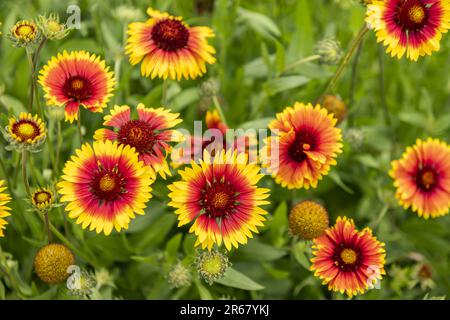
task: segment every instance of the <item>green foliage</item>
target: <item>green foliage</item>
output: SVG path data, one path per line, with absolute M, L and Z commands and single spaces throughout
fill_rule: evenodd
M 393 197 L 394 189 L 388 174 L 391 160 L 398 158 L 404 149 L 418 138 L 434 137 L 449 141 L 450 135 L 450 86 L 449 67 L 450 37 L 444 35 L 440 51 L 415 63 L 390 58 L 378 44 L 372 32 L 364 40 L 354 79 L 349 65 L 335 90 L 349 106 L 349 117 L 340 125 L 344 134 L 344 152 L 338 158 L 338 165 L 312 190 L 289 191 L 280 187 L 269 177 L 263 178 L 262 185 L 271 189 L 268 220 L 258 236 L 229 254 L 232 265 L 222 278 L 210 286 L 199 279 L 193 266 L 195 237 L 188 233 L 188 227 L 177 228 L 176 216 L 168 205 L 167 184 L 176 178 L 156 182 L 146 215 L 135 218 L 127 231 L 106 237 L 84 230 L 68 218 L 61 207 L 51 211 L 50 220 L 73 243 L 78 266 L 95 274 L 97 285 L 88 297 L 96 299 L 213 299 L 224 298 L 320 299 L 327 298 L 342 299 L 343 295 L 329 292 L 309 270 L 311 254 L 309 243 L 297 242 L 288 234 L 287 215 L 293 204 L 306 199 L 322 201 L 330 214 L 330 220 L 345 215 L 354 219 L 359 228 L 370 226 L 379 240 L 386 243 L 387 259 L 387 275 L 381 283 L 381 290 L 372 290 L 357 299 L 436 299 L 448 297 L 450 288 L 449 216 L 428 222 L 399 207 Z M 345 50 L 364 22 L 364 9 L 357 1 L 301 0 L 234 1 L 215 0 L 213 12 L 197 10 L 196 0 L 149 1 L 135 0 L 126 2 L 140 10 L 143 18 L 148 5 L 182 16 L 192 25 L 210 25 L 217 35 L 211 42 L 217 50 L 217 63 L 208 67 L 207 75 L 195 81 L 170 82 L 167 94 L 168 107 L 182 114 L 184 128 L 192 130 L 193 120 L 202 120 L 206 109 L 212 107 L 212 102 L 201 97 L 199 84 L 210 77 L 217 79 L 221 85 L 219 95 L 230 127 L 265 128 L 275 114 L 296 101 L 315 102 L 337 67 L 319 65 L 316 60 L 289 67 L 312 54 L 315 43 L 324 38 L 336 38 Z M 50 287 L 41 282 L 33 272 L 33 256 L 46 240 L 42 222 L 35 212 L 30 211 L 18 172 L 19 154 L 4 151 L 5 140 L 0 141 L 0 177 L 8 180 L 14 199 L 5 238 L 0 238 L 0 299 L 73 299 L 63 284 Z M 61 50 L 86 50 L 101 55 L 116 72 L 120 70 L 120 80 L 111 104 L 159 106 L 162 96 L 162 81 L 142 78 L 138 66 L 132 68 L 123 52 L 125 22 L 118 20 L 112 12 L 124 1 L 85 0 L 75 1 L 81 8 L 82 28 L 74 31 L 64 40 L 47 42 L 38 63 L 40 67 Z M 13 48 L 5 35 L 16 20 L 32 18 L 47 12 L 58 12 L 63 21 L 66 17 L 66 2 L 53 0 L 3 0 L 0 4 L 1 37 L 0 42 L 0 107 L 3 123 L 6 115 L 24 112 L 28 103 L 29 73 L 25 50 Z M 57 178 L 53 176 L 49 145 L 57 146 L 57 139 L 51 136 L 40 157 L 34 157 L 31 170 L 32 184 L 49 184 Z M 166 275 L 172 266 L 181 261 L 193 273 L 191 286 L 171 290 Z M 78 145 L 76 127 L 63 122 L 60 169 Z M 102 125 L 102 115 L 94 114 L 83 122 L 86 140 Z M 422 284 L 416 269 L 422 263 L 431 265 L 433 285 Z M 380 74 L 384 74 L 385 102 L 381 93 Z M 56 131 L 56 120 L 47 122 Z M 354 137 L 355 129 L 360 136 L 357 142 Z M 388 115 L 381 105 L 387 105 Z

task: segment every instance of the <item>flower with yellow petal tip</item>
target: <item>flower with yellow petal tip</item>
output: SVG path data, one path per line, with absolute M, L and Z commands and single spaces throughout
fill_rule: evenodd
M 38 210 L 47 210 L 51 208 L 54 205 L 55 201 L 55 196 L 53 192 L 50 188 L 37 188 L 31 195 L 31 201 L 34 207 Z
M 82 224 L 83 229 L 88 227 L 98 233 L 102 232 L 106 235 L 111 234 L 113 227 L 119 232 L 122 228 L 127 229 L 130 221 L 138 214 L 143 215 L 146 204 L 151 197 L 151 185 L 155 179 L 155 172 L 138 159 L 139 155 L 135 150 L 128 145 L 120 145 L 116 142 L 107 140 L 94 142 L 92 146 L 87 143 L 77 150 L 75 155 L 67 162 L 63 171 L 62 181 L 58 185 L 58 190 L 61 195 L 61 202 L 67 202 L 66 209 L 70 218 L 76 219 L 76 224 Z
M 167 13 L 162 13 L 156 10 L 150 8 L 146 11 L 150 17 L 146 22 L 133 22 L 128 25 L 128 30 L 129 38 L 127 39 L 126 52 L 129 56 L 129 61 L 133 66 L 141 62 L 141 74 L 152 79 L 157 77 L 166 79 L 179 80 L 183 77 L 186 79 L 193 79 L 206 73 L 206 63 L 212 64 L 216 61 L 214 57 L 215 49 L 208 44 L 207 38 L 215 36 L 213 32 L 209 27 L 200 26 L 190 27 L 179 17 L 172 16 Z
M 171 113 L 169 109 L 160 108 L 156 109 L 151 108 L 147 108 L 142 104 L 137 105 L 138 120 L 132 120 L 130 106 L 115 106 L 109 115 L 104 117 L 104 125 L 112 127 L 117 130 L 103 129 L 98 129 L 93 136 L 97 140 L 106 140 L 117 141 L 121 144 L 128 145 L 135 148 L 139 155 L 139 159 L 151 167 L 165 179 L 167 175 L 171 175 L 166 159 L 171 147 L 169 143 L 181 141 L 182 137 L 178 131 L 170 129 L 183 121 L 178 118 L 179 113 Z
M 336 128 L 336 119 L 324 108 L 319 105 L 313 106 L 309 104 L 297 103 L 292 107 L 287 107 L 283 112 L 276 115 L 277 119 L 272 121 L 268 126 L 276 135 L 265 139 L 266 144 L 261 153 L 261 159 L 263 164 L 272 174 L 276 182 L 289 189 L 317 187 L 318 181 L 329 172 L 331 166 L 336 164 L 337 154 L 342 152 L 342 136 L 341 129 Z
M 420 56 L 430 55 L 435 51 L 439 51 L 442 34 L 447 32 L 450 27 L 450 1 L 446 0 L 373 0 L 367 7 L 367 13 L 366 20 L 370 28 L 375 30 L 378 42 L 382 42 L 387 48 L 387 52 L 393 57 L 401 58 L 405 54 L 409 60 L 417 61 Z
M 10 212 L 11 208 L 8 205 L 11 200 L 11 198 L 9 194 L 5 193 L 5 192 L 7 188 L 5 185 L 5 181 L 4 180 L 0 180 L 0 237 L 4 237 L 4 231 L 5 227 L 7 224 L 6 220 L 4 218 L 10 216 Z
M 39 30 L 36 24 L 33 21 L 23 20 L 18 22 L 12 27 L 8 36 L 13 43 L 16 47 L 22 47 L 34 44 L 39 41 L 41 35 Z
M 384 243 L 379 242 L 372 234 L 371 230 L 368 227 L 361 231 L 356 230 L 353 220 L 339 217 L 338 218 L 335 225 L 327 229 L 323 235 L 315 239 L 312 247 L 314 258 L 311 259 L 311 271 L 315 271 L 314 275 L 323 280 L 323 284 L 328 286 L 329 290 L 345 293 L 350 297 L 364 292 L 375 285 L 382 277 L 385 273 L 384 267 L 385 261 L 385 256 Z
M 222 151 L 213 158 L 206 150 L 199 165 L 192 161 L 191 166 L 179 171 L 182 180 L 175 182 L 168 187 L 171 192 L 169 196 L 172 201 L 168 204 L 175 208 L 179 220 L 178 227 L 194 222 L 189 231 L 197 236 L 196 244 L 210 251 L 215 244 L 219 246 L 223 243 L 228 250 L 248 242 L 247 238 L 253 238 L 252 232 L 258 233 L 257 227 L 263 226 L 264 216 L 268 213 L 259 206 L 269 204 L 266 200 L 269 196 L 269 189 L 259 188 L 257 184 L 263 176 L 260 172 L 260 168 L 255 164 L 249 164 L 245 153 L 229 152 Z
M 429 138 L 425 141 L 418 139 L 415 145 L 407 148 L 401 159 L 392 161 L 392 168 L 389 174 L 394 180 L 394 185 L 396 188 L 396 197 L 401 205 L 406 209 L 411 207 L 413 212 L 417 212 L 418 216 L 426 219 L 439 217 L 448 214 L 450 206 L 450 146 L 446 143 L 437 139 Z
M 8 125 L 5 129 L 4 135 L 10 144 L 7 148 L 9 150 L 15 149 L 19 151 L 23 150 L 36 151 L 44 143 L 47 136 L 47 130 L 45 125 L 38 115 L 33 115 L 29 113 L 21 112 L 18 118 L 14 117 L 10 117 Z
M 81 106 L 92 112 L 103 112 L 103 111 L 111 97 L 115 82 L 113 74 L 106 65 L 104 60 L 94 54 L 91 54 L 85 51 L 74 51 L 69 53 L 65 51 L 51 58 L 47 64 L 40 72 L 39 81 L 45 92 L 45 96 L 48 105 L 63 107 L 65 108 L 66 121 L 72 122 L 78 119 L 79 106 Z

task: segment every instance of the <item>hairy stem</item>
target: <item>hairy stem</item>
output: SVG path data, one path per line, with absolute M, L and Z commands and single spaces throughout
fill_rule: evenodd
M 357 48 L 358 48 L 359 44 L 367 33 L 369 29 L 365 25 L 358 33 L 353 40 L 349 50 L 343 59 L 341 63 L 335 73 L 333 77 L 329 82 L 327 86 L 321 96 L 319 98 L 317 102 L 322 103 L 325 96 L 332 90 L 333 90 L 350 60 Z
M 28 151 L 24 150 L 22 152 L 22 175 L 24 183 L 24 185 L 28 196 L 31 200 L 31 193 L 27 175 L 27 171 L 26 167 L 28 155 Z

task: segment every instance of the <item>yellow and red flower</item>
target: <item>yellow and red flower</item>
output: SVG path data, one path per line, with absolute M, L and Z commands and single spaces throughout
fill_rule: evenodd
M 10 216 L 10 212 L 9 212 L 11 209 L 8 205 L 11 200 L 11 198 L 9 194 L 5 193 L 5 190 L 8 188 L 5 186 L 5 182 L 4 180 L 0 180 L 0 237 L 4 237 L 4 231 L 5 227 L 7 224 L 6 220 L 4 218 Z
M 413 212 L 417 212 L 418 216 L 427 219 L 430 217 L 435 218 L 448 214 L 450 206 L 450 145 L 437 139 L 429 138 L 425 141 L 418 139 L 413 147 L 408 147 L 400 160 L 396 160 L 392 162 L 392 168 L 389 174 L 394 180 L 394 186 L 397 188 L 396 193 L 396 197 L 401 205 L 406 209 L 411 207 Z
M 169 185 L 171 202 L 168 204 L 178 210 L 174 212 L 178 215 L 179 227 L 194 222 L 189 231 L 197 236 L 196 244 L 211 250 L 215 243 L 218 247 L 223 243 L 229 251 L 233 245 L 236 249 L 239 244 L 247 244 L 247 238 L 252 238 L 252 232 L 258 233 L 257 226 L 263 226 L 264 215 L 268 213 L 259 206 L 269 204 L 266 200 L 269 196 L 269 189 L 260 188 L 256 185 L 262 177 L 259 166 L 252 164 L 248 164 L 245 153 L 222 152 L 213 159 L 206 150 L 199 166 L 193 161 L 191 167 L 178 171 L 182 179 Z
M 335 225 L 327 229 L 323 235 L 318 238 L 314 239 L 313 250 L 313 254 L 315 257 L 311 259 L 311 271 L 315 271 L 314 275 L 323 280 L 323 284 L 328 285 L 328 289 L 334 291 L 344 292 L 351 297 L 355 295 L 364 293 L 367 289 L 372 288 L 382 277 L 385 273 L 384 267 L 385 261 L 385 256 L 384 243 L 379 242 L 372 234 L 371 230 L 367 228 L 359 232 L 355 227 L 353 220 L 338 217 Z
M 179 113 L 170 113 L 170 110 L 161 108 L 155 109 L 151 108 L 147 108 L 142 104 L 137 105 L 138 120 L 132 120 L 130 106 L 115 106 L 111 113 L 104 118 L 104 125 L 112 127 L 117 130 L 103 129 L 98 129 L 93 136 L 97 140 L 106 140 L 117 141 L 121 144 L 128 145 L 135 148 L 139 155 L 139 159 L 151 167 L 165 179 L 167 175 L 171 175 L 166 158 L 171 147 L 168 143 L 182 140 L 181 135 L 175 130 L 169 130 L 183 120 L 178 119 Z
M 76 218 L 76 224 L 82 224 L 83 229 L 89 226 L 91 231 L 95 229 L 98 234 L 103 231 L 105 235 L 109 235 L 114 227 L 118 232 L 123 228 L 127 229 L 131 219 L 135 218 L 135 214 L 143 215 L 146 204 L 151 197 L 151 185 L 155 179 L 155 172 L 138 159 L 139 155 L 130 145 L 120 145 L 116 142 L 107 141 L 95 141 L 92 146 L 86 142 L 65 165 L 63 179 L 58 185 L 58 191 L 62 195 L 61 202 L 68 202 L 66 209 L 69 213 L 69 218 Z
M 141 75 L 154 79 L 155 77 L 167 79 L 168 77 L 173 80 L 177 79 L 179 81 L 183 77 L 186 79 L 192 78 L 193 79 L 206 73 L 206 63 L 212 64 L 215 63 L 215 49 L 208 44 L 207 38 L 215 36 L 213 32 L 209 27 L 202 26 L 190 27 L 179 17 L 170 16 L 168 13 L 162 13 L 156 10 L 150 8 L 146 11 L 150 17 L 146 22 L 134 22 L 129 24 L 128 29 L 129 37 L 127 41 L 126 52 L 129 56 L 130 64 L 135 65 L 142 62 L 141 69 Z
M 106 65 L 104 60 L 94 54 L 91 54 L 85 51 L 74 51 L 69 53 L 65 50 L 62 54 L 58 53 L 57 57 L 53 57 L 40 72 L 39 81 L 45 92 L 45 96 L 48 105 L 65 106 L 65 111 L 66 121 L 72 122 L 78 119 L 79 106 L 82 106 L 92 112 L 103 112 L 103 111 L 111 97 L 115 82 L 113 74 Z
M 33 115 L 29 113 L 21 112 L 18 118 L 12 116 L 9 120 L 8 126 L 6 128 L 5 137 L 12 146 L 9 148 L 21 150 L 33 150 L 37 148 L 45 141 L 47 134 L 47 130 L 44 122 L 40 119 L 38 115 Z
M 289 189 L 317 187 L 318 181 L 329 172 L 331 166 L 336 164 L 337 154 L 342 152 L 342 134 L 340 129 L 335 127 L 337 120 L 324 108 L 319 105 L 313 106 L 309 104 L 297 103 L 292 107 L 288 107 L 281 113 L 277 113 L 277 119 L 270 122 L 269 127 L 276 135 L 266 139 L 266 144 L 261 153 L 263 165 L 271 172 L 276 182 Z
M 447 0 L 374 0 L 368 6 L 366 20 L 371 28 L 375 29 L 378 42 L 383 42 L 391 56 L 396 56 L 400 59 L 405 53 L 408 59 L 415 61 L 421 56 L 430 55 L 435 51 L 439 51 L 442 34 L 447 32 L 450 27 L 450 2 Z

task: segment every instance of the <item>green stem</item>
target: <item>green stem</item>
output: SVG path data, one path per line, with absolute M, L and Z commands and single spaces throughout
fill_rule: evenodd
M 50 230 L 50 225 L 48 213 L 48 210 L 45 210 L 44 214 L 44 218 L 45 226 L 47 233 L 48 241 L 49 245 L 52 241 L 52 234 Z
M 212 99 L 214 106 L 218 112 L 221 119 L 226 126 L 228 126 L 227 121 L 222 108 L 220 104 L 216 95 L 215 95 L 211 97 L 213 98 Z
M 319 55 L 313 55 L 299 60 L 293 63 L 286 66 L 282 73 L 283 74 L 287 72 L 292 69 L 293 69 L 305 63 L 311 62 L 320 59 L 321 56 Z
M 349 62 L 354 53 L 358 47 L 360 43 L 369 30 L 365 25 L 358 33 L 356 37 L 353 40 L 349 50 L 343 59 L 341 63 L 335 73 L 333 77 L 328 84 L 321 96 L 319 97 L 318 102 L 321 103 L 326 95 L 334 88 L 336 84 Z
M 33 110 L 34 88 L 35 88 L 34 83 L 34 78 L 35 78 L 34 74 L 35 74 L 33 58 L 31 50 L 27 46 L 26 49 L 26 53 L 28 61 L 30 68 L 30 87 L 29 92 L 30 90 L 29 97 L 29 104 L 28 109 L 31 114 Z
M 385 86 L 384 67 L 384 56 L 385 56 L 383 48 L 379 45 L 378 51 L 379 73 L 379 85 L 381 104 L 383 112 L 385 122 L 391 132 L 390 131 L 393 147 L 396 143 L 395 128 L 394 130 L 392 119 L 390 115 L 387 103 Z M 391 150 L 391 158 L 394 154 L 394 147 Z
M 57 238 L 69 248 L 77 255 L 93 266 L 96 267 L 98 266 L 96 262 L 79 250 L 62 234 L 59 231 L 50 221 L 48 224 L 51 231 Z M 39 215 L 43 221 L 45 224 L 45 218 L 41 215 Z
M 37 110 L 41 117 L 44 117 L 43 112 L 41 106 L 37 84 L 37 77 L 36 73 L 37 67 L 39 60 L 40 53 L 43 47 L 47 40 L 47 38 L 43 37 L 34 55 L 33 64 L 33 70 L 34 70 L 32 82 L 33 82 L 34 92 L 36 97 L 35 98 L 36 100 Z
M 78 112 L 78 116 L 77 123 L 79 138 L 80 144 L 81 147 L 83 145 L 83 141 L 81 127 L 81 111 L 79 108 Z
M 355 57 L 352 64 L 351 78 L 350 91 L 350 95 L 348 107 L 349 109 L 353 105 L 357 79 L 357 74 L 358 64 L 362 49 L 363 43 L 363 41 L 361 41 L 358 46 L 356 53 L 355 52 Z
M 167 94 L 169 81 L 166 78 L 164 81 L 163 79 L 162 90 L 162 94 L 161 103 L 163 107 L 165 107 L 167 103 Z
M 60 155 L 62 143 L 61 137 L 62 139 L 61 128 L 61 123 L 58 119 L 57 121 L 57 141 L 56 152 L 54 168 L 54 176 L 57 177 L 58 177 L 59 173 L 59 163 Z
M 27 171 L 26 167 L 28 154 L 28 151 L 24 150 L 22 152 L 22 175 L 26 191 L 29 198 L 31 199 L 31 193 L 27 175 Z

